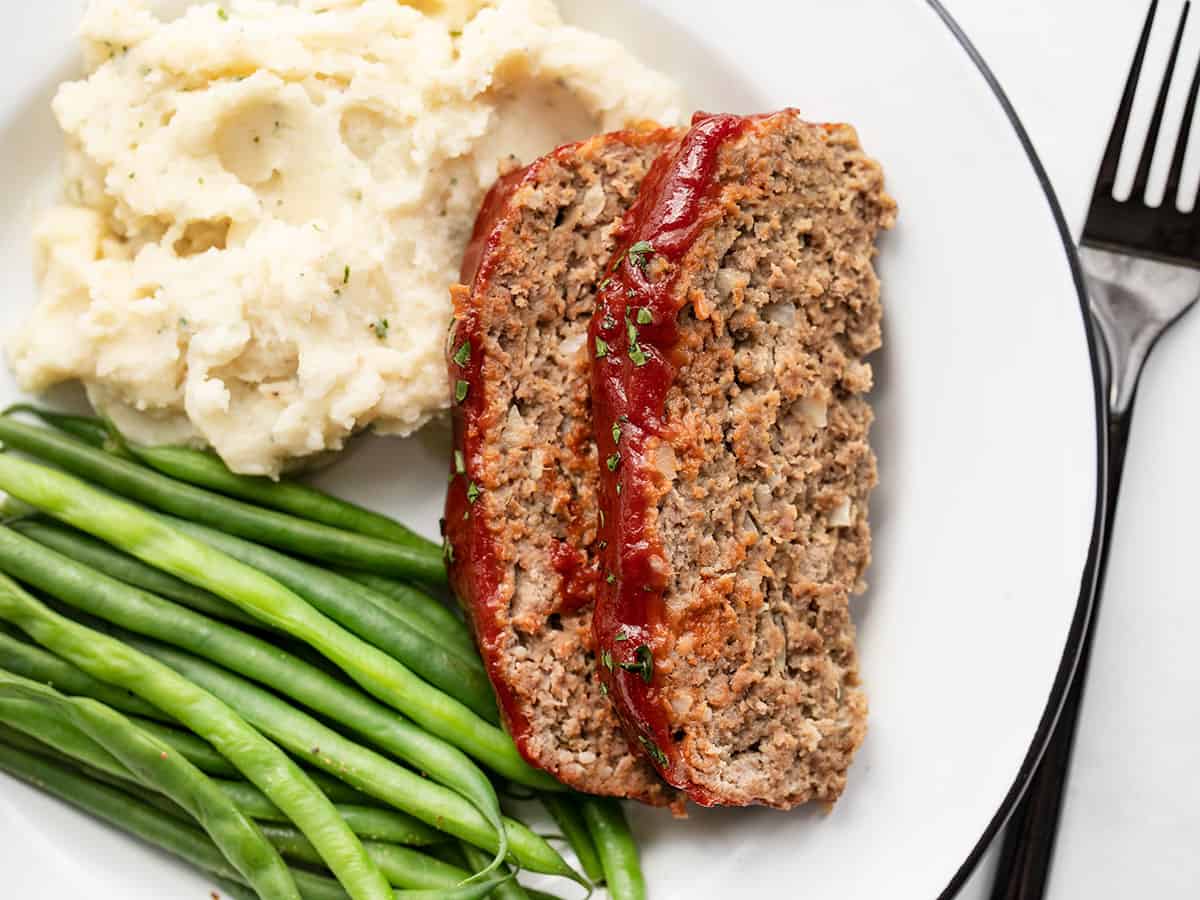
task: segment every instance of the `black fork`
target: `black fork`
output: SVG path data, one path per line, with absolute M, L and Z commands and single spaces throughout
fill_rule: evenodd
M 1200 86 L 1200 64 L 1192 78 L 1168 174 L 1166 192 L 1161 206 L 1150 207 L 1145 199 L 1164 114 L 1190 10 L 1190 2 L 1184 4 L 1128 200 L 1120 201 L 1114 195 L 1118 164 L 1159 2 L 1152 1 L 1098 175 L 1081 242 L 1080 255 L 1087 283 L 1092 315 L 1105 344 L 1109 438 L 1103 534 L 1098 564 L 1096 605 L 1082 642 L 1072 684 L 1063 703 L 1055 729 L 1023 799 L 1009 822 L 991 900 L 1040 900 L 1045 894 L 1091 651 L 1138 384 L 1145 364 L 1158 339 L 1200 299 L 1200 196 L 1192 213 L 1178 209 L 1183 167 Z

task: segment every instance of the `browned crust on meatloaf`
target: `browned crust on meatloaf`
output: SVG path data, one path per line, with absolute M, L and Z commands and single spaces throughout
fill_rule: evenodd
M 456 441 L 465 472 L 455 472 L 447 508 L 452 580 L 468 611 L 507 725 L 525 759 L 577 790 L 664 804 L 680 799 L 630 747 L 595 674 L 591 624 L 595 579 L 597 453 L 592 438 L 586 337 L 598 275 L 614 249 L 613 233 L 658 151 L 679 135 L 675 130 L 644 130 L 602 136 L 558 150 L 505 180 L 486 202 L 463 276 L 472 286 L 454 289 L 456 325 L 449 344 L 451 384 L 467 379 L 470 393 L 455 409 Z M 461 351 L 467 345 L 471 361 L 464 366 Z
M 813 800 L 831 803 L 842 793 L 854 753 L 865 737 L 867 705 L 859 680 L 849 595 L 861 591 L 871 548 L 866 506 L 877 472 L 867 436 L 873 416 L 865 396 L 873 379 L 865 357 L 881 345 L 879 286 L 872 264 L 877 231 L 894 223 L 895 203 L 884 193 L 882 169 L 862 152 L 852 127 L 805 124 L 794 111 L 742 122 L 741 132 L 720 146 L 711 192 L 694 242 L 676 261 L 643 248 L 641 270 L 602 295 L 600 313 L 617 323 L 610 341 L 634 326 L 639 283 L 651 298 L 654 284 L 670 283 L 666 315 L 676 314 L 674 334 L 657 327 L 658 308 L 650 310 L 637 352 L 650 361 L 618 359 L 620 376 L 603 375 L 614 360 L 596 360 L 596 427 L 601 455 L 612 453 L 619 466 L 601 495 L 603 513 L 621 523 L 604 564 L 617 575 L 598 595 L 597 641 L 621 716 L 670 782 L 700 803 L 788 808 Z M 675 374 L 659 410 L 636 411 L 609 394 L 644 396 L 660 362 Z M 637 210 L 629 214 L 622 242 L 647 239 L 645 219 Z M 651 671 L 632 655 L 631 646 L 644 640 L 654 656 Z M 621 445 L 607 438 L 614 423 L 622 426 Z M 673 165 L 695 166 L 683 148 Z M 650 187 L 639 206 L 654 202 Z

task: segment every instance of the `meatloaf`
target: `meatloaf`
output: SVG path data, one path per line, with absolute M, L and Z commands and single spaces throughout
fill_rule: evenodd
M 666 780 L 703 805 L 765 805 L 786 809 L 813 799 L 832 803 L 842 792 L 852 757 L 865 735 L 867 704 L 859 685 L 849 595 L 860 590 L 871 551 L 866 504 L 877 473 L 867 436 L 873 415 L 865 397 L 873 378 L 864 357 L 881 345 L 879 286 L 872 264 L 877 231 L 893 223 L 896 206 L 884 192 L 881 168 L 863 153 L 852 127 L 808 124 L 791 110 L 764 117 L 698 116 L 686 138 L 657 161 L 621 227 L 618 251 L 602 283 L 591 328 L 594 418 L 601 463 L 602 575 L 593 622 L 602 675 L 626 727 Z
M 591 621 L 597 574 L 597 452 L 592 439 L 586 335 L 600 273 L 613 253 L 615 228 L 635 197 L 652 161 L 681 131 L 645 130 L 606 135 L 565 147 L 503 178 L 485 199 L 463 267 L 462 284 L 453 289 L 455 316 L 448 345 L 455 442 L 446 517 L 447 554 L 453 587 L 467 609 L 508 729 L 526 759 L 577 790 L 662 804 L 676 798 L 641 755 L 632 751 L 595 674 Z

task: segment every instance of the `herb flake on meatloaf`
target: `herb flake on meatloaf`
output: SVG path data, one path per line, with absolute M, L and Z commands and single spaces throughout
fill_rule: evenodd
M 462 285 L 454 288 L 455 317 L 447 347 L 453 410 L 455 452 L 446 511 L 447 552 L 452 583 L 467 610 L 508 728 L 526 759 L 577 790 L 664 804 L 678 799 L 640 755 L 632 751 L 595 672 L 591 620 L 597 572 L 597 455 L 592 436 L 586 335 L 600 273 L 616 246 L 614 233 L 655 157 L 682 132 L 650 129 L 605 135 L 561 148 L 528 167 L 505 175 L 484 201 L 463 266 Z
M 593 412 L 600 457 L 602 565 L 594 624 L 601 674 L 629 732 L 666 780 L 703 805 L 767 805 L 786 809 L 813 799 L 831 803 L 841 794 L 852 757 L 865 736 L 867 704 L 859 683 L 849 595 L 861 589 L 871 550 L 866 505 L 877 474 L 869 442 L 871 370 L 863 359 L 881 344 L 879 287 L 872 263 L 878 229 L 890 227 L 896 214 L 878 165 L 864 154 L 850 126 L 809 124 L 788 110 L 764 117 L 697 116 L 689 135 L 657 161 L 622 226 L 619 249 L 600 290 L 589 341 L 608 350 L 593 359 Z

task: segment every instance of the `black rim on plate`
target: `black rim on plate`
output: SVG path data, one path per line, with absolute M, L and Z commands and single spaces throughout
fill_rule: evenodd
M 1098 577 L 1098 556 L 1107 524 L 1105 517 L 1108 460 L 1107 409 L 1105 400 L 1099 341 L 1088 312 L 1088 299 L 1076 246 L 1056 194 L 1028 133 L 994 73 L 954 18 L 938 0 L 925 0 L 966 53 L 997 99 L 1016 134 L 1038 179 L 1057 227 L 1074 281 L 1092 369 L 1097 445 L 1096 502 L 1091 536 L 1076 608 L 1049 697 L 1030 746 L 1015 778 L 1000 806 L 971 852 L 939 896 L 939 900 L 950 900 L 959 893 L 1019 802 L 1031 779 L 1048 742 L 1078 663 L 1081 646 L 1093 613 Z

